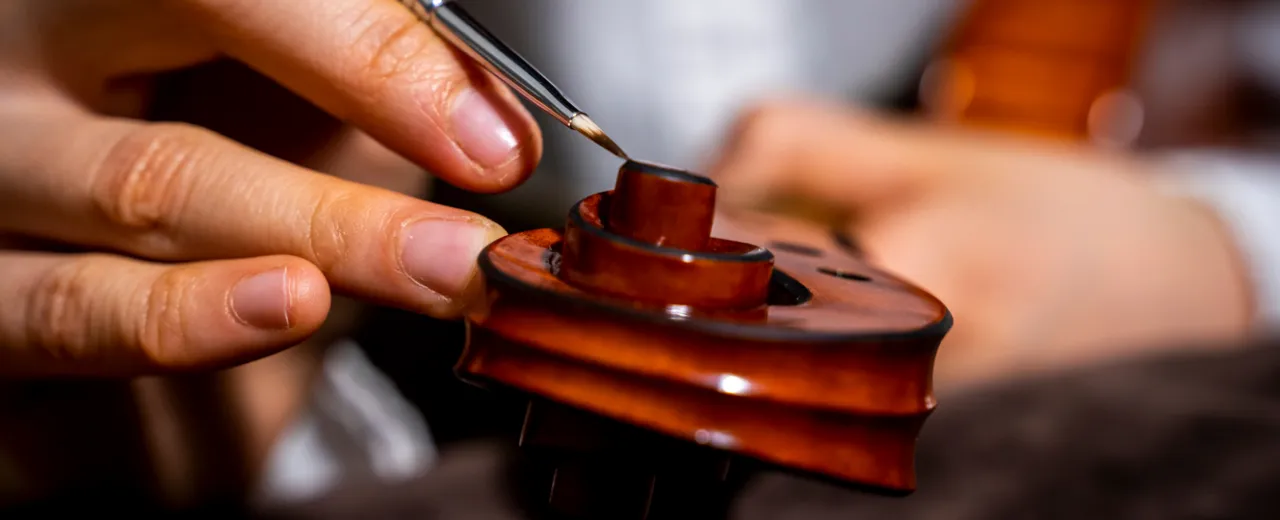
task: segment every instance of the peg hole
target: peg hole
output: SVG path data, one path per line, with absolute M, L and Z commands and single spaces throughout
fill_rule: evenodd
M 818 269 L 819 272 L 827 275 L 844 279 L 862 282 L 872 282 L 871 278 L 864 275 L 851 272 L 822 267 Z
M 818 257 L 822 256 L 822 251 L 816 248 L 795 243 L 778 241 L 770 242 L 770 247 L 777 250 L 813 257 Z
M 794 306 L 801 305 L 812 299 L 813 294 L 804 284 L 779 269 L 774 269 L 770 281 L 767 302 L 769 306 Z

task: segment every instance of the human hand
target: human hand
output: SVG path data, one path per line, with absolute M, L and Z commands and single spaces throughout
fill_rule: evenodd
M 1249 322 L 1250 294 L 1234 245 L 1212 213 L 1192 202 L 1167 195 L 1155 187 L 1153 167 L 1137 159 L 1086 148 L 883 120 L 838 107 L 795 103 L 767 106 L 745 116 L 711 173 L 721 187 L 721 207 L 728 215 L 745 208 L 776 208 L 798 200 L 809 206 L 830 209 L 811 213 L 835 215 L 869 260 L 929 290 L 952 309 L 956 324 L 938 352 L 937 381 L 942 387 L 1139 352 L 1180 342 L 1192 347 L 1203 341 L 1243 337 Z
M 513 187 L 529 175 L 541 154 L 541 140 L 534 122 L 508 90 L 467 63 L 395 0 L 334 0 L 322 2 L 263 2 L 255 0 L 64 0 L 10 0 L 0 5 L 0 246 L 0 296 L 0 376 L 121 375 L 223 367 L 258 358 L 302 341 L 324 321 L 333 291 L 444 318 L 456 317 L 479 292 L 474 262 L 480 248 L 505 233 L 499 226 L 477 215 L 319 173 L 285 161 L 190 124 L 144 122 L 156 93 L 156 75 L 229 57 L 242 62 L 452 184 L 472 191 L 497 192 Z M 78 253 L 56 252 L 67 244 Z

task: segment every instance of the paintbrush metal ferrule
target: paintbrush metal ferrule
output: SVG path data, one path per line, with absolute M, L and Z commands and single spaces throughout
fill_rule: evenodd
M 518 54 L 486 29 L 457 3 L 452 0 L 401 0 L 401 2 L 444 39 L 516 91 L 520 95 L 564 125 L 582 134 L 619 157 L 626 158 L 626 154 L 583 111 L 579 109 L 549 80 Z

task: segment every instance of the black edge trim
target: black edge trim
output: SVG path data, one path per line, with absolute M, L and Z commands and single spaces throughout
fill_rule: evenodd
M 940 341 L 953 326 L 953 318 L 950 310 L 943 305 L 944 315 L 938 320 L 924 327 L 904 332 L 876 331 L 852 333 L 839 333 L 804 331 L 766 325 L 723 321 L 674 319 L 662 312 L 612 305 L 599 301 L 573 297 L 532 287 L 511 276 L 494 266 L 488 255 L 504 238 L 489 245 L 482 251 L 478 260 L 479 267 L 491 283 L 495 283 L 529 295 L 572 307 L 585 307 L 605 313 L 644 322 L 663 325 L 723 338 L 785 342 L 790 341 L 818 342 L 893 341 L 936 338 Z

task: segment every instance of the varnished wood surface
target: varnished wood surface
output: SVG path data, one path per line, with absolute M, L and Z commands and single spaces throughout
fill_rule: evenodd
M 630 160 L 620 170 L 607 211 L 609 228 L 613 233 L 656 246 L 693 251 L 706 251 L 714 219 L 716 185 L 708 180 L 691 175 L 673 174 L 671 169 L 652 168 Z
M 745 243 L 703 237 L 704 250 L 675 249 L 644 242 L 604 229 L 601 218 L 601 206 L 617 196 L 611 194 L 596 194 L 582 201 L 573 209 L 562 238 L 550 245 L 551 263 L 560 279 L 583 290 L 668 309 L 677 306 L 714 311 L 743 311 L 748 314 L 764 305 L 774 258 L 767 250 Z
M 469 318 L 470 342 L 457 367 L 461 377 L 519 388 L 551 402 L 708 447 L 843 481 L 907 493 L 915 488 L 915 438 L 935 406 L 930 380 L 936 349 L 952 323 L 946 307 L 926 292 L 868 264 L 824 229 L 764 215 L 716 215 L 713 183 L 696 175 L 660 166 L 629 162 L 621 168 L 615 190 L 586 198 L 570 210 L 564 228 L 519 233 L 492 244 L 479 259 L 488 287 L 488 303 Z M 967 126 L 1071 140 L 1125 144 L 1141 121 L 1141 104 L 1126 89 L 1154 0 L 976 0 L 920 86 L 924 103 L 936 120 Z M 564 468 L 585 480 L 610 474 L 572 462 Z M 585 502 L 571 498 L 559 512 L 567 514 Z M 570 434 L 549 444 L 581 441 Z M 566 498 L 552 491 L 551 504 Z
M 1156 0 L 974 0 L 967 6 L 944 49 L 925 78 L 921 94 L 933 117 L 941 121 L 995 130 L 1073 140 L 1099 139 L 1123 118 L 1135 117 L 1119 96 L 1127 89 L 1134 63 L 1141 57 L 1142 43 Z
M 700 251 L 653 245 L 655 234 L 645 241 L 643 225 L 613 228 L 599 210 L 601 201 L 632 196 L 627 187 L 645 184 L 619 182 L 619 190 L 593 196 L 571 210 L 566 231 L 545 229 L 511 235 L 492 244 L 479 259 L 488 289 L 488 303 L 469 317 L 469 343 L 457 371 L 467 379 L 498 382 L 567 405 L 691 442 L 843 481 L 898 491 L 915 489 L 913 458 L 916 433 L 934 407 L 930 377 L 934 355 L 952 320 L 946 308 L 931 295 L 863 262 L 829 235 L 793 222 L 757 215 L 744 225 L 716 224 L 728 238 L 681 239 L 681 243 L 706 243 Z M 635 205 L 680 213 L 684 207 L 703 212 L 705 204 L 680 203 L 682 192 L 694 200 L 705 200 L 706 184 L 695 177 L 662 187 L 630 201 Z M 582 271 L 612 272 L 610 280 L 582 282 Z M 585 237 L 595 241 L 589 254 L 580 249 Z M 622 176 L 638 173 L 633 165 L 621 168 Z

